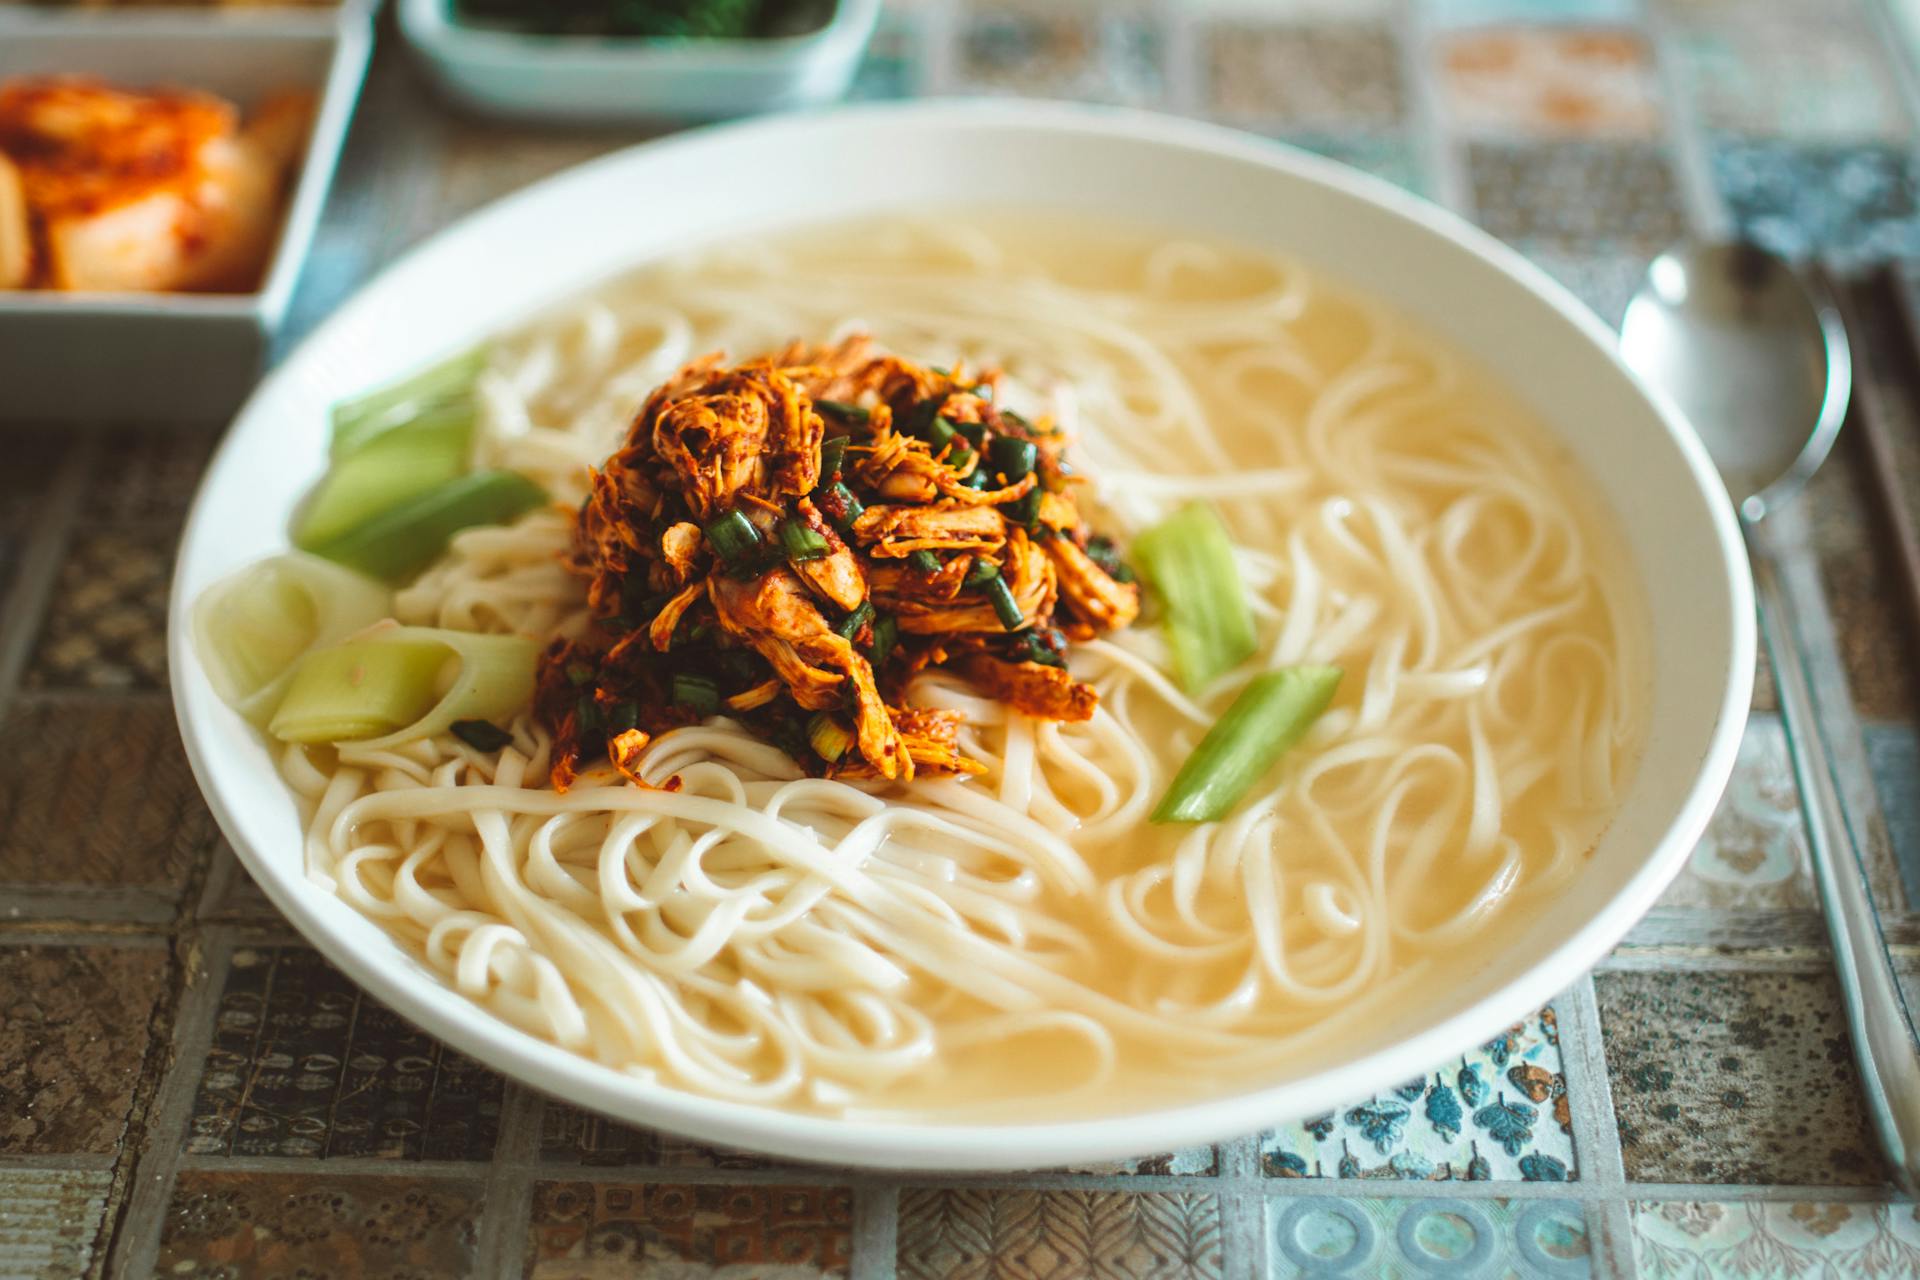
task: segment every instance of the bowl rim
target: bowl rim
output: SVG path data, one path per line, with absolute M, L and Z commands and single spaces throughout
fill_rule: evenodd
M 1343 165 L 1218 125 L 1125 108 L 1004 100 L 926 100 L 843 107 L 701 128 L 624 149 L 508 195 L 470 218 L 497 214 L 598 168 L 706 146 L 716 139 L 752 134 L 798 146 L 871 121 L 966 126 L 1157 143 L 1299 177 L 1392 212 L 1464 250 L 1569 322 L 1641 397 L 1675 445 L 1707 508 L 1729 597 L 1729 664 L 1708 741 L 1692 782 L 1661 836 L 1612 897 L 1530 966 L 1453 1014 L 1346 1062 L 1304 1077 L 1159 1110 L 1056 1122 L 924 1124 L 824 1117 L 718 1100 L 627 1077 L 518 1030 L 430 977 L 385 967 L 334 934 L 319 910 L 337 899 L 250 847 L 222 791 L 224 765 L 207 720 L 222 710 L 193 685 L 186 569 L 191 548 L 208 534 L 201 526 L 211 484 L 240 433 L 228 432 L 208 468 L 185 529 L 169 602 L 170 685 L 189 761 L 216 820 L 263 891 L 313 945 L 366 990 L 430 1033 L 540 1093 L 681 1136 L 810 1162 L 885 1169 L 1008 1170 L 1112 1159 L 1224 1140 L 1279 1121 L 1328 1110 L 1457 1054 L 1549 1003 L 1602 959 L 1667 888 L 1705 829 L 1733 768 L 1749 709 L 1757 628 L 1744 542 L 1730 502 L 1701 442 L 1671 404 L 1635 378 L 1620 359 L 1614 333 L 1568 290 L 1515 251 L 1453 213 Z M 361 290 L 434 248 L 468 221 L 464 218 L 407 252 Z M 255 392 L 250 406 L 284 370 L 276 370 Z

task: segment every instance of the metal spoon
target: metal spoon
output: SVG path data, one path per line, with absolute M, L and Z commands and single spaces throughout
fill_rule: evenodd
M 1622 320 L 1622 352 L 1640 378 L 1667 394 L 1698 431 L 1736 502 L 1752 564 L 1760 617 L 1807 824 L 1811 854 L 1864 1091 L 1881 1143 L 1902 1188 L 1912 1195 L 1920 1188 L 1920 1055 L 1867 887 L 1864 868 L 1841 809 L 1829 751 L 1809 684 L 1796 618 L 1782 583 L 1767 519 L 1801 488 L 1826 457 L 1842 425 L 1852 386 L 1852 353 L 1839 312 L 1825 291 L 1780 258 L 1751 244 L 1686 244 L 1655 258 Z

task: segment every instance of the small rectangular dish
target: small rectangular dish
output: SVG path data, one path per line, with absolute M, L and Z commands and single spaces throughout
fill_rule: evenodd
M 129 87 L 175 86 L 212 92 L 249 110 L 271 95 L 294 89 L 314 95 L 314 117 L 283 200 L 279 226 L 258 288 L 250 292 L 76 292 L 42 289 L 0 290 L 0 424 L 111 422 L 144 428 L 221 422 L 239 406 L 260 372 L 273 333 L 284 316 L 311 241 L 365 73 L 372 33 L 364 11 L 354 6 L 337 11 L 307 11 L 303 20 L 169 11 L 88 11 L 0 9 L 0 83 L 20 76 L 81 75 Z
M 877 20 L 880 0 L 817 0 L 820 24 L 798 34 L 727 38 L 662 39 L 525 33 L 471 24 L 453 14 L 453 0 L 398 0 L 398 17 L 405 37 L 446 92 L 461 103 L 485 113 L 562 121 L 713 119 L 807 106 L 839 97 L 850 83 Z

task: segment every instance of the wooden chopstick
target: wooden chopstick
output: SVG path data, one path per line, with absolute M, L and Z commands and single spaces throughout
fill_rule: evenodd
M 1920 318 L 1913 299 L 1891 263 L 1883 263 L 1856 283 L 1842 282 L 1822 273 L 1850 334 L 1854 369 L 1851 419 L 1860 440 L 1869 492 L 1893 553 L 1907 612 L 1911 638 L 1920 639 L 1920 533 L 1899 489 L 1891 433 L 1892 414 L 1881 385 L 1873 376 L 1875 336 L 1883 325 L 1894 341 L 1900 366 L 1899 382 L 1908 392 L 1910 407 L 1920 417 Z

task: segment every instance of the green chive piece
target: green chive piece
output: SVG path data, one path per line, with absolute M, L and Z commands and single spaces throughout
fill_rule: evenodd
M 1005 630 L 1012 631 L 1017 630 L 1025 624 L 1025 618 L 1004 578 L 997 573 L 984 583 L 984 590 Z
M 1177 676 L 1188 693 L 1198 695 L 1218 677 L 1250 656 L 1256 647 L 1255 625 L 1226 530 L 1211 507 L 1196 501 L 1134 539 L 1134 561 L 1157 593 Z
M 984 448 L 986 443 L 988 429 L 985 423 L 978 422 L 955 423 L 955 429 L 976 450 Z
M 712 715 L 718 710 L 720 699 L 717 687 L 714 681 L 706 676 L 688 673 L 675 674 L 671 681 L 669 696 L 672 704 L 687 707 L 702 716 Z
M 989 457 L 994 468 L 1003 475 L 1008 483 L 1016 482 L 1033 471 L 1038 457 L 1037 448 L 1032 442 L 1015 437 L 1002 435 L 994 437 L 989 446 Z
M 601 714 L 591 694 L 583 694 L 576 700 L 576 728 L 581 734 L 586 735 L 598 732 L 602 726 Z
M 826 438 L 821 445 L 819 474 L 823 477 L 833 476 L 840 471 L 849 438 L 842 436 Z
M 976 557 L 963 582 L 963 586 L 971 588 L 981 586 L 991 579 L 1001 576 L 997 565 L 982 557 Z
M 511 744 L 513 740 L 510 734 L 486 720 L 460 720 L 449 725 L 450 731 L 463 742 L 482 752 L 495 752 Z
M 909 563 L 916 570 L 922 573 L 931 574 L 938 573 L 941 568 L 941 561 L 928 549 L 919 549 L 912 552 L 909 557 Z
M 901 433 L 912 436 L 925 437 L 952 392 L 940 392 L 933 396 L 912 405 L 898 420 L 897 427 Z
M 826 537 L 798 517 L 787 517 L 780 522 L 778 529 L 783 548 L 790 560 L 799 561 L 818 559 L 830 554 L 832 548 Z
M 1342 677 L 1340 667 L 1303 665 L 1256 675 L 1188 757 L 1150 818 L 1151 822 L 1209 822 L 1224 819 L 1285 752 L 1298 742 L 1329 706 Z
M 639 708 L 637 701 L 629 698 L 612 705 L 607 716 L 607 728 L 610 736 L 615 736 L 637 727 Z
M 868 410 L 857 405 L 840 401 L 822 399 L 813 401 L 815 409 L 823 415 L 851 425 L 867 425 L 871 416 Z
M 1025 494 L 1004 506 L 1004 516 L 1011 522 L 1030 530 L 1034 529 L 1038 522 L 1042 493 L 1037 485 Z
M 736 508 L 716 517 L 705 526 L 706 537 L 718 556 L 729 565 L 740 565 L 758 553 L 762 542 L 760 531 Z
M 830 499 L 828 507 L 839 507 L 843 513 L 833 521 L 843 533 L 850 532 L 851 527 L 864 510 L 864 506 L 845 484 L 836 482 L 826 491 Z
M 823 712 L 812 716 L 807 725 L 807 739 L 814 752 L 829 763 L 837 762 L 844 757 L 853 744 L 853 738 L 849 731 L 829 714 Z
M 871 629 L 873 640 L 869 655 L 870 664 L 877 669 L 884 665 L 893 652 L 898 640 L 898 624 L 892 614 L 879 614 L 873 618 Z
M 870 602 L 863 601 L 841 621 L 835 629 L 841 637 L 851 639 L 874 617 L 874 611 Z

